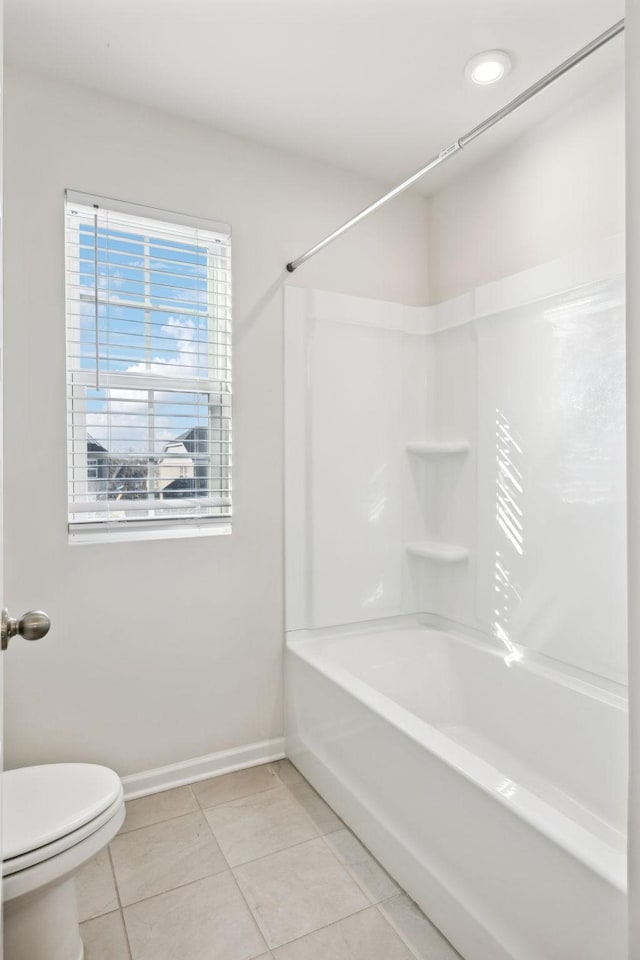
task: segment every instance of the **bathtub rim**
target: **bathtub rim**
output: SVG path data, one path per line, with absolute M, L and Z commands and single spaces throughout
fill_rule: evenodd
M 506 810 L 518 817 L 625 895 L 627 888 L 627 853 L 617 849 L 527 788 L 510 779 L 494 766 L 408 710 L 317 650 L 318 644 L 323 641 L 349 635 L 365 635 L 370 632 L 382 633 L 417 628 L 446 635 L 471 646 L 477 646 L 475 641 L 457 633 L 430 626 L 414 616 L 330 628 L 294 631 L 284 634 L 287 652 L 298 657 L 356 699 L 369 710 L 382 717 L 397 729 L 502 806 Z M 624 698 L 578 679 L 578 689 L 605 702 L 615 709 L 625 710 Z M 527 667 L 548 674 L 548 670 L 538 664 L 527 663 Z M 494 645 L 483 645 L 483 651 L 500 656 Z M 514 784 L 517 788 L 515 796 L 510 796 L 510 789 Z M 549 679 L 561 682 L 552 674 Z

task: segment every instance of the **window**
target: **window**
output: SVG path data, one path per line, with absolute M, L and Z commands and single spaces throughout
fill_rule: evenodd
M 229 524 L 231 516 L 231 251 L 229 227 L 80 194 L 66 193 L 66 243 L 69 525 L 71 532 L 184 524 Z

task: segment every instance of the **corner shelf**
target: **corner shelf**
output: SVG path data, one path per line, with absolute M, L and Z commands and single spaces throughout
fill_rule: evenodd
M 430 541 L 424 541 L 411 543 L 406 545 L 406 549 L 409 554 L 422 559 L 435 561 L 443 563 L 454 563 L 466 560 L 469 556 L 469 550 L 464 547 L 445 543 Z
M 467 453 L 470 448 L 470 443 L 465 440 L 458 440 L 456 441 L 411 441 L 406 444 L 406 451 L 413 455 L 421 457 L 443 456 Z

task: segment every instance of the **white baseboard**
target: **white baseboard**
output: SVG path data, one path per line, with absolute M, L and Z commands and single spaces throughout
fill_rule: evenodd
M 199 757 L 131 775 L 122 778 L 125 801 L 149 795 L 169 789 L 286 757 L 284 737 L 282 737 L 255 743 Z

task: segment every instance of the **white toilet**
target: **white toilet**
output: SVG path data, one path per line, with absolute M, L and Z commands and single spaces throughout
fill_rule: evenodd
M 78 869 L 109 843 L 121 826 L 125 814 L 122 786 L 118 775 L 106 767 L 81 763 L 63 763 L 26 767 L 2 773 L 2 833 L 5 960 L 82 960 L 84 953 L 80 936 L 74 876 Z

